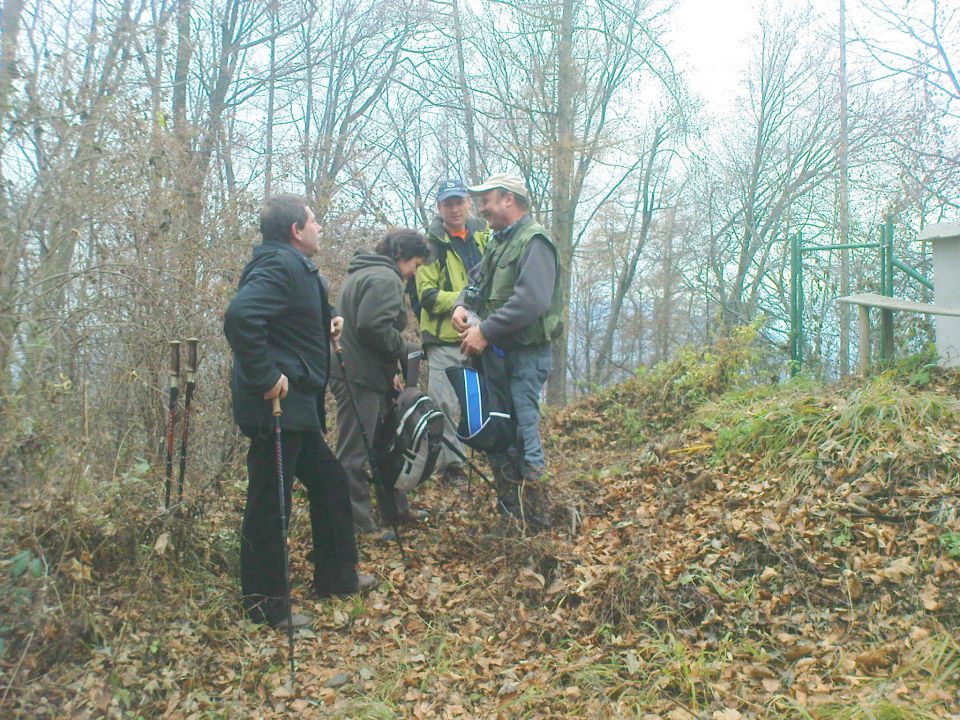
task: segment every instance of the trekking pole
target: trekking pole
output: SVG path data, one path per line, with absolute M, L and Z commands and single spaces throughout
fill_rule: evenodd
M 183 428 L 178 481 L 178 504 L 182 502 L 185 470 L 186 469 L 190 410 L 195 386 L 195 377 L 198 361 L 197 353 L 199 340 L 195 338 L 186 339 L 187 350 L 186 367 L 186 389 L 183 416 Z
M 166 429 L 166 446 L 165 509 L 169 509 L 173 467 L 174 421 L 175 417 L 176 403 L 179 391 L 180 355 L 180 342 L 175 340 L 169 342 L 170 357 L 169 362 L 169 375 L 170 379 L 169 392 L 168 413 Z
M 279 396 L 272 398 L 272 412 L 274 420 L 275 453 L 282 541 L 283 545 L 283 564 L 285 591 L 288 646 L 290 667 L 290 685 L 293 689 L 295 674 L 292 605 L 289 565 L 288 533 L 285 500 L 283 456 L 281 421 L 282 410 Z
M 347 374 L 342 354 L 342 349 L 338 339 L 334 339 L 333 342 L 335 351 L 350 401 L 357 419 L 362 439 L 371 468 L 374 484 L 378 485 L 383 489 L 384 493 L 393 491 L 386 488 L 381 482 L 374 457 L 372 447 L 364 428 L 358 404 L 352 390 Z M 391 524 L 403 562 L 406 564 L 406 558 L 398 523 L 395 519 Z

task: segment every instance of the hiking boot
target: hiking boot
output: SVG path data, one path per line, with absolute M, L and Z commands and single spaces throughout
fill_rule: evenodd
M 397 539 L 397 535 L 394 529 L 390 528 L 387 528 L 380 534 L 379 539 L 381 542 L 388 543 L 395 542 Z
M 379 584 L 379 580 L 374 576 L 370 574 L 359 574 L 357 577 L 357 584 L 353 589 L 340 591 L 320 591 L 315 588 L 315 594 L 318 599 L 326 599 L 332 597 L 346 597 L 357 594 L 364 595 L 375 589 Z
M 369 593 L 379 586 L 379 580 L 371 574 L 358 574 L 358 585 L 357 592 L 362 595 Z
M 289 619 L 290 625 L 293 629 L 297 629 L 311 625 L 312 621 L 308 616 L 300 613 L 293 613 Z M 288 617 L 284 616 L 278 621 L 271 624 L 272 628 L 282 631 L 286 631 L 288 628 Z
M 492 467 L 497 497 L 497 506 L 500 513 L 510 515 L 517 518 L 521 518 L 520 487 L 520 477 L 512 460 L 501 465 Z
M 425 510 L 411 508 L 399 515 L 396 520 L 396 524 L 416 524 L 425 520 L 429 517 L 429 513 Z
M 458 489 L 462 489 L 466 487 L 468 483 L 468 479 L 466 473 L 461 465 L 452 465 L 445 468 L 441 471 L 441 482 L 445 485 L 454 487 Z
M 550 525 L 550 505 L 547 490 L 542 471 L 533 470 L 527 473 L 523 483 L 521 493 L 523 522 L 526 529 L 536 533 L 549 529 Z

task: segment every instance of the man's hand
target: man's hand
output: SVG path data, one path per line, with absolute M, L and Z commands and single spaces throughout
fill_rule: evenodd
M 460 333 L 461 342 L 460 347 L 461 354 L 468 356 L 479 355 L 486 349 L 489 343 L 478 326 L 469 327 Z
M 394 376 L 393 385 L 394 389 L 398 392 L 402 392 L 404 388 L 403 377 L 399 374 Z
M 468 328 L 467 322 L 468 318 L 468 311 L 466 307 L 461 305 L 454 309 L 452 315 L 452 323 L 454 328 L 457 332 L 462 333 Z
M 342 332 L 344 319 L 340 315 L 332 318 L 330 327 L 331 341 L 338 341 Z
M 264 400 L 271 400 L 278 396 L 281 400 L 285 398 L 288 392 L 288 379 L 282 372 L 276 384 L 268 391 L 263 396 Z

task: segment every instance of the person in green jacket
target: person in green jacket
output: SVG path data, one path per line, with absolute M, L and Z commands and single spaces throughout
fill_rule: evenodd
M 444 371 L 449 367 L 465 364 L 466 358 L 459 352 L 460 338 L 451 321 L 451 315 L 456 299 L 469 282 L 467 273 L 479 263 L 489 235 L 485 222 L 471 216 L 472 205 L 465 184 L 459 179 L 449 179 L 440 183 L 437 195 L 437 215 L 430 224 L 428 235 L 434 251 L 434 260 L 418 269 L 416 277 L 417 293 L 421 304 L 420 321 L 421 341 L 428 358 L 428 394 L 445 415 L 444 434 L 454 451 L 444 443 L 437 464 L 443 482 L 461 485 L 466 479 L 461 458 L 466 453 L 456 436 L 456 424 L 459 414 L 457 396 Z
M 331 388 L 337 400 L 337 421 L 338 433 L 336 453 L 347 474 L 354 525 L 359 532 L 377 532 L 378 526 L 372 515 L 369 484 L 363 468 L 369 462 L 360 426 L 372 443 L 378 426 L 386 415 L 393 392 L 403 388 L 399 372 L 406 345 L 401 333 L 406 325 L 408 312 L 405 301 L 405 284 L 431 255 L 430 247 L 425 237 L 415 230 L 399 229 L 391 232 L 377 244 L 374 252 L 359 250 L 350 261 L 338 298 L 337 307 L 344 319 L 341 338 L 342 356 L 359 413 L 354 408 L 339 364 L 334 363 L 331 369 Z M 411 509 L 404 494 L 399 492 L 386 493 L 379 485 L 376 489 L 381 520 L 386 524 L 413 522 L 423 517 Z
M 477 198 L 479 211 L 493 231 L 475 276 L 475 284 L 461 293 L 452 316 L 453 325 L 460 333 L 462 354 L 479 357 L 487 380 L 510 398 L 516 426 L 516 439 L 506 451 L 488 454 L 494 474 L 501 509 L 518 518 L 526 528 L 536 532 L 550 526 L 549 507 L 545 484 L 545 461 L 539 429 L 539 398 L 552 366 L 551 341 L 560 334 L 563 308 L 560 255 L 548 232 L 531 216 L 528 192 L 522 178 L 514 175 L 494 175 L 481 185 L 468 188 Z M 469 309 L 481 319 L 478 325 L 470 323 Z

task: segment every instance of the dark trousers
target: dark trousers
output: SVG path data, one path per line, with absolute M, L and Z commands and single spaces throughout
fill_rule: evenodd
M 358 583 L 356 568 L 358 558 L 346 474 L 319 431 L 286 432 L 282 435 L 285 502 L 286 514 L 290 517 L 293 477 L 298 478 L 307 491 L 311 519 L 314 567 L 313 589 L 321 596 L 355 591 Z M 274 624 L 286 615 L 283 563 L 284 545 L 281 528 L 274 436 L 271 432 L 266 438 L 254 433 L 247 457 L 248 479 L 247 498 L 241 533 L 241 584 L 245 609 L 254 621 Z
M 355 409 L 346 385 L 342 380 L 335 378 L 329 383 L 337 402 L 337 427 L 338 431 L 337 454 L 345 470 L 352 503 L 353 519 L 359 532 L 374 532 L 379 529 L 372 515 L 369 479 L 364 467 L 370 468 L 363 432 L 371 444 L 371 449 L 375 451 L 377 431 L 388 411 L 389 394 L 351 384 L 352 393 L 357 405 Z M 386 490 L 378 483 L 375 489 L 382 523 L 389 525 L 398 520 L 401 515 L 409 511 L 409 503 L 404 492 Z

